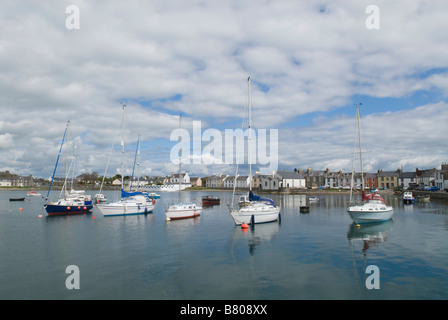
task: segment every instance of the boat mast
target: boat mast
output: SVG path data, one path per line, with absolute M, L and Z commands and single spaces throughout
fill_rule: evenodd
M 140 135 L 139 133 L 138 138 L 137 145 L 134 160 L 134 162 L 132 174 L 130 187 L 129 192 L 132 192 L 132 186 L 134 181 L 134 177 L 135 167 L 137 163 L 137 170 L 138 174 L 139 165 L 140 145 Z M 137 186 L 136 190 L 138 190 L 139 185 L 138 187 L 139 178 L 137 181 Z
M 124 139 L 124 135 L 125 119 L 124 121 L 125 115 L 126 105 L 123 105 L 122 103 L 122 131 L 121 144 L 122 148 L 121 161 L 121 188 L 123 191 L 124 185 L 124 156 L 125 152 Z
M 249 172 L 249 190 L 252 191 L 252 182 L 251 163 L 251 115 L 251 104 L 250 79 L 250 75 L 248 78 L 248 128 L 249 132 L 248 139 L 248 152 Z
M 54 179 L 55 174 L 58 164 L 62 149 L 62 147 L 64 143 L 65 137 L 67 133 L 68 128 L 70 121 L 67 121 L 66 129 L 65 129 L 58 154 L 57 160 L 55 165 L 54 170 L 51 181 L 49 189 L 47 194 L 46 199 L 48 199 L 52 186 Z
M 182 127 L 181 114 L 179 117 L 179 205 L 181 202 L 181 168 L 182 150 L 182 138 L 181 131 Z
M 356 106 L 357 112 L 357 116 L 358 132 L 359 150 L 360 154 L 360 158 L 361 174 L 361 191 L 365 190 L 364 189 L 364 183 L 363 168 L 362 159 L 361 140 L 360 124 L 359 105 L 363 105 L 361 103 Z
M 66 155 L 65 174 L 65 178 L 62 190 L 60 191 L 64 193 L 64 199 L 68 198 L 67 197 L 67 185 L 68 171 L 68 167 L 69 149 L 69 136 L 70 122 L 68 119 L 67 124 L 67 136 L 66 151 Z

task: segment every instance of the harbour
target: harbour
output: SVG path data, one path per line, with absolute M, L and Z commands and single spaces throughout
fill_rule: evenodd
M 95 206 L 91 213 L 67 216 L 46 216 L 43 207 L 43 199 L 39 197 L 28 198 L 23 202 L 10 202 L 8 198 L 21 198 L 27 191 L 2 190 L 0 194 L 0 284 L 0 299 L 133 299 L 156 300 L 239 300 L 380 299 L 447 299 L 448 273 L 446 243 L 448 239 L 448 202 L 434 198 L 428 203 L 403 204 L 400 196 L 389 193 L 382 195 L 395 211 L 393 218 L 386 222 L 356 226 L 347 213 L 348 193 L 320 193 L 317 201 L 310 202 L 307 194 L 271 194 L 270 196 L 281 209 L 281 221 L 255 225 L 246 230 L 235 224 L 229 213 L 228 207 L 232 199 L 232 192 L 189 191 L 181 193 L 184 200 L 199 204 L 204 195 L 220 197 L 220 204 L 204 208 L 200 217 L 183 220 L 165 221 L 165 211 L 169 205 L 176 202 L 177 193 L 163 192 L 152 213 L 128 216 L 104 217 Z M 80 270 L 80 288 L 72 291 L 66 288 L 66 267 L 76 265 Z M 378 289 L 368 289 L 368 266 L 376 266 L 380 272 Z M 114 191 L 103 191 L 111 201 L 120 195 Z M 305 202 L 310 207 L 309 213 L 299 213 Z

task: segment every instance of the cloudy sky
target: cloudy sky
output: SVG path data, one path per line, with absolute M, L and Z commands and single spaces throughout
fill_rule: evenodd
M 170 141 L 170 136 L 177 127 L 182 113 L 184 128 L 193 135 L 193 120 L 201 123 L 201 132 L 211 129 L 224 130 L 240 128 L 247 97 L 247 78 L 251 76 L 254 128 L 278 129 L 278 169 L 306 168 L 350 171 L 352 166 L 356 103 L 361 103 L 362 133 L 365 169 L 370 171 L 440 167 L 441 162 L 448 162 L 448 35 L 448 2 L 435 0 L 374 1 L 379 11 L 379 21 L 366 9 L 373 1 L 200 0 L 126 1 L 22 1 L 2 0 L 0 6 L 0 170 L 46 178 L 51 176 L 67 120 L 71 122 L 71 154 L 77 141 L 75 173 L 94 172 L 104 173 L 113 142 L 119 131 L 122 103 L 126 105 L 126 164 L 130 173 L 138 134 L 142 139 L 140 172 L 146 175 L 169 174 L 178 169 L 169 156 L 176 141 Z M 201 163 L 183 166 L 192 175 L 204 175 L 223 172 L 233 174 L 233 166 Z M 107 174 L 116 174 L 120 161 L 119 150 L 114 150 Z M 79 21 L 75 11 L 66 9 L 72 5 L 79 9 Z M 379 29 L 366 28 L 369 23 L 376 23 Z

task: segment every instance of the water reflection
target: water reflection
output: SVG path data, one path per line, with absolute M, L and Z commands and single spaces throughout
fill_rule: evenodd
M 377 247 L 388 240 L 388 234 L 392 231 L 394 223 L 392 219 L 385 222 L 374 223 L 363 225 L 360 227 L 355 223 L 350 224 L 347 234 L 347 238 L 349 239 L 352 251 L 352 255 L 354 283 L 356 284 L 357 292 L 361 298 L 366 298 L 366 294 L 371 293 L 366 288 L 365 284 L 367 278 L 366 269 L 368 265 L 367 262 L 367 251 L 373 247 Z M 362 263 L 361 270 L 359 270 L 355 252 L 355 246 L 358 244 L 362 244 L 361 250 L 362 254 Z M 359 276 L 362 275 L 362 278 Z
M 177 219 L 169 221 L 165 221 L 165 230 L 169 231 L 170 232 L 175 232 L 179 234 L 183 234 L 189 232 L 194 225 L 198 224 L 202 216 L 198 216 L 196 217 L 185 219 Z
M 365 254 L 370 247 L 374 246 L 378 246 L 378 244 L 386 242 L 389 234 L 393 227 L 393 221 L 392 219 L 385 222 L 366 224 L 358 228 L 356 223 L 351 224 L 347 233 L 347 237 L 352 245 L 358 242 L 363 242 L 362 252 Z
M 254 255 L 256 251 L 263 243 L 271 241 L 280 231 L 280 223 L 274 222 L 273 223 L 257 224 L 258 225 L 251 226 L 247 229 L 243 229 L 239 227 L 235 227 L 232 237 L 232 243 L 236 243 L 242 241 L 247 240 L 248 251 L 250 255 Z

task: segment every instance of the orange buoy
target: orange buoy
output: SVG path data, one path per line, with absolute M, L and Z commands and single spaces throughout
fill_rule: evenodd
M 243 223 L 241 226 L 242 229 L 248 229 L 249 227 L 247 223 Z
M 70 206 L 66 206 L 68 207 L 65 209 L 70 210 L 71 209 Z
M 20 206 L 19 211 L 23 211 L 23 207 L 22 209 Z
M 42 218 L 42 214 L 40 214 L 39 213 L 38 218 Z
M 92 219 L 96 219 L 96 217 L 94 216 L 92 216 Z
M 82 208 L 80 207 L 79 205 L 77 208 L 78 210 Z
M 83 210 L 86 210 L 88 208 L 85 206 L 84 205 Z

